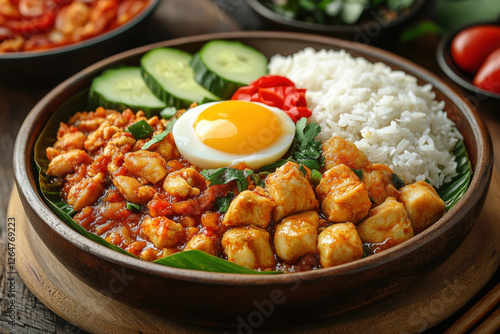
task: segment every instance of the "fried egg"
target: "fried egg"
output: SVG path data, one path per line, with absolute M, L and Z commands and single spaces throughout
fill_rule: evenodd
M 209 169 L 229 166 L 234 163 L 243 162 L 250 168 L 255 169 L 280 159 L 287 151 L 293 141 L 295 130 L 295 124 L 287 114 L 280 109 L 255 102 L 231 100 L 206 103 L 188 110 L 178 119 L 173 128 L 173 136 L 178 149 L 182 156 L 192 164 L 199 167 Z

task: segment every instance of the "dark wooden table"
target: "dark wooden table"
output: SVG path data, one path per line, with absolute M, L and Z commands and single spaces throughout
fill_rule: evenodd
M 34 83 L 29 80 L 20 85 L 12 85 L 9 79 L 0 74 L 0 255 L 0 333 L 85 333 L 53 313 L 39 301 L 11 271 L 7 258 L 6 224 L 9 219 L 7 212 L 10 194 L 14 183 L 12 165 L 13 148 L 17 132 L 26 116 L 34 105 L 64 78 L 47 78 Z M 154 42 L 177 37 L 204 33 L 237 30 L 265 30 L 276 29 L 255 15 L 244 0 L 216 0 L 212 1 L 190 0 L 162 0 L 151 19 L 143 25 L 140 39 L 132 40 L 122 46 L 122 50 Z M 393 30 L 383 33 L 379 32 L 362 41 L 386 49 L 409 59 L 446 79 L 436 62 L 435 51 L 440 36 L 430 35 L 419 38 L 411 43 L 403 45 L 398 42 L 399 30 Z M 500 116 L 494 111 L 500 107 L 498 102 L 482 99 L 467 92 L 463 92 L 471 102 L 476 105 L 482 116 L 487 122 L 495 142 L 500 142 Z M 441 332 L 457 319 L 467 308 L 481 297 L 500 277 L 498 271 L 489 284 L 459 312 L 431 330 Z M 412 24 L 432 17 L 432 5 L 426 5 L 421 12 L 407 24 Z M 10 325 L 7 318 L 8 304 L 13 300 L 16 308 L 16 326 Z M 500 153 L 498 145 L 494 147 L 496 154 L 496 166 L 499 166 Z M 15 297 L 6 297 L 13 292 Z

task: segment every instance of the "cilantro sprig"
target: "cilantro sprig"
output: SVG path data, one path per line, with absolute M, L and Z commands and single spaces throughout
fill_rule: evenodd
M 321 141 L 315 139 L 321 131 L 321 126 L 314 122 L 307 123 L 307 118 L 303 117 L 296 124 L 295 136 L 288 153 L 288 158 L 278 160 L 270 164 L 263 166 L 258 170 L 263 171 L 272 171 L 290 161 L 303 165 L 312 170 L 319 170 L 324 164 L 324 158 L 322 154 Z
M 238 191 L 241 192 L 247 189 L 249 184 L 247 179 L 254 171 L 249 169 L 245 170 L 241 170 L 229 167 L 222 167 L 215 169 L 206 169 L 201 171 L 202 176 L 207 180 L 211 182 L 210 185 L 215 185 L 224 184 L 228 183 L 232 181 L 236 181 L 237 185 Z

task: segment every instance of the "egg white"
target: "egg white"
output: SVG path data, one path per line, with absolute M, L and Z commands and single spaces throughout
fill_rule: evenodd
M 280 109 L 256 102 L 248 102 L 260 105 L 271 111 L 276 115 L 282 126 L 282 134 L 271 146 L 251 154 L 236 154 L 224 152 L 206 145 L 197 138 L 193 124 L 200 113 L 208 107 L 222 101 L 217 101 L 203 104 L 188 110 L 176 121 L 172 130 L 174 139 L 177 147 L 182 156 L 192 164 L 201 168 L 209 169 L 229 166 L 234 163 L 243 162 L 251 169 L 255 169 L 280 159 L 288 150 L 293 140 L 295 132 L 295 124 L 287 114 Z

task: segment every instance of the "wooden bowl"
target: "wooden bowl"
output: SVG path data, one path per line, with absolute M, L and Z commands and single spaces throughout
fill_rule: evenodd
M 160 0 L 151 0 L 142 11 L 125 23 L 100 35 L 79 42 L 45 50 L 0 53 L 0 72 L 6 83 L 18 86 L 35 85 L 40 82 L 57 82 L 104 58 L 126 49 L 131 40 L 138 39 L 138 34 L 141 25 L 153 12 Z
M 155 314 L 186 322 L 214 326 L 269 326 L 296 321 L 305 321 L 341 314 L 396 293 L 435 269 L 451 255 L 466 237 L 482 209 L 492 175 L 492 145 L 487 129 L 470 103 L 432 73 L 398 56 L 370 46 L 322 36 L 281 32 L 233 32 L 181 38 L 134 49 L 103 60 L 78 73 L 59 85 L 38 103 L 28 115 L 19 132 L 14 149 L 14 166 L 16 183 L 26 213 L 35 230 L 47 246 L 64 265 L 85 284 L 112 298 Z M 362 56 L 371 61 L 382 61 L 396 70 L 402 70 L 418 78 L 420 84 L 432 83 L 438 100 L 445 100 L 445 109 L 465 137 L 465 144 L 473 166 L 473 177 L 469 188 L 463 198 L 441 219 L 427 230 L 406 242 L 381 253 L 350 263 L 326 269 L 279 275 L 237 275 L 178 269 L 147 262 L 121 254 L 97 244 L 74 231 L 62 222 L 43 201 L 37 182 L 37 172 L 34 162 L 34 144 L 48 119 L 68 109 L 76 111 L 85 108 L 86 96 L 91 80 L 105 68 L 118 64 L 138 64 L 141 55 L 152 48 L 163 46 L 177 47 L 193 53 L 210 39 L 239 40 L 262 51 L 268 57 L 278 53 L 285 55 L 296 52 L 308 46 L 318 49 L 345 49 L 355 56 Z

